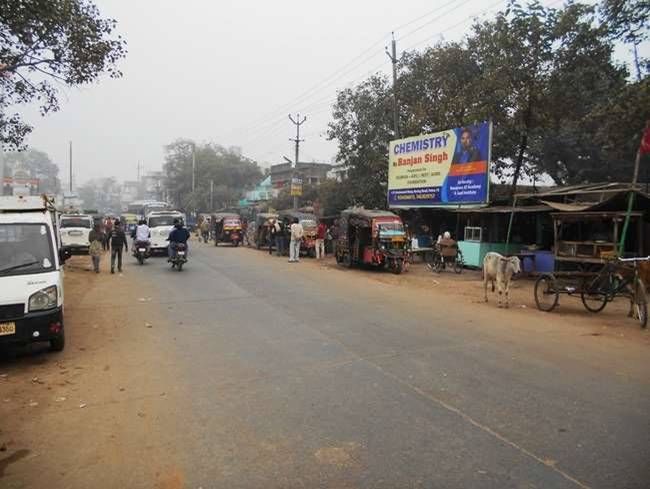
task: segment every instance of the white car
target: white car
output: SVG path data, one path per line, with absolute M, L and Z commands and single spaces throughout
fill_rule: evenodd
M 69 214 L 60 216 L 60 233 L 62 246 L 67 249 L 72 253 L 87 253 L 90 245 L 89 240 L 89 234 L 93 227 L 94 222 L 92 217 L 88 215 L 76 214 Z
M 185 216 L 183 213 L 176 211 L 155 211 L 148 214 L 147 219 L 147 224 L 150 230 L 151 237 L 150 240 L 150 249 L 152 253 L 159 252 L 165 252 L 166 254 L 169 244 L 167 239 L 174 226 L 174 220 L 178 219 L 185 223 Z

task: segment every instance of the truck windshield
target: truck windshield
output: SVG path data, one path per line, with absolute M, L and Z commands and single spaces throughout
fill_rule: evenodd
M 0 276 L 37 273 L 50 271 L 54 270 L 55 262 L 50 234 L 48 228 L 45 224 L 17 223 L 0 224 Z
M 178 219 L 178 217 L 172 216 L 153 216 L 149 218 L 149 227 L 172 226 L 174 223 L 174 219 Z
M 92 228 L 91 220 L 87 218 L 83 218 L 79 217 L 80 218 L 61 218 L 60 228 Z

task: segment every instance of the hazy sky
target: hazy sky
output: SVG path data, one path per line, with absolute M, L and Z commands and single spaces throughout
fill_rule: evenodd
M 395 28 L 399 51 L 415 46 L 420 48 L 441 38 L 460 39 L 477 15 L 492 17 L 507 1 L 473 0 L 410 0 L 404 3 L 386 0 L 330 0 L 326 2 L 287 0 L 263 1 L 203 0 L 95 0 L 103 15 L 117 19 L 119 32 L 128 40 L 128 56 L 119 64 L 125 76 L 118 80 L 104 79 L 98 84 L 66 91 L 61 97 L 62 107 L 59 113 L 43 118 L 28 111 L 28 119 L 35 127 L 28 144 L 47 152 L 62 168 L 61 180 L 67 180 L 67 141 L 73 140 L 76 184 L 94 177 L 115 176 L 121 179 L 135 179 L 138 161 L 147 170 L 161 170 L 164 145 L 180 137 L 241 147 L 243 153 L 264 165 L 281 161 L 283 155 L 293 158 L 292 138 L 295 130 L 286 117 L 289 112 L 308 115 L 302 131 L 306 141 L 301 146 L 301 161 L 331 161 L 336 151 L 335 143 L 326 141 L 325 132 L 336 90 L 361 80 L 371 72 L 390 69 L 390 62 L 383 50 Z M 558 0 L 543 0 L 544 5 L 560 6 Z

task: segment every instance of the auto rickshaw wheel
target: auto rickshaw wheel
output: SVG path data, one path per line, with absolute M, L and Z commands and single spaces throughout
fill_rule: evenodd
M 236 241 L 232 241 L 234 242 L 232 243 L 234 247 L 238 247 L 239 246 L 239 242 L 238 240 L 234 240 Z
M 401 274 L 403 270 L 403 260 L 399 259 L 395 259 L 391 260 L 391 271 L 395 274 Z

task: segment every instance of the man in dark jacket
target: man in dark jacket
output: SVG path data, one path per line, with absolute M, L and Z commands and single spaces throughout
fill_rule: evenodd
M 188 239 L 190 238 L 190 234 L 188 230 L 184 227 L 182 222 L 178 219 L 174 219 L 174 228 L 167 239 L 170 243 L 169 248 L 169 262 L 175 256 L 176 250 L 178 244 L 185 244 L 186 248 L 186 257 L 189 250 L 187 244 Z
M 119 220 L 116 220 L 108 239 L 110 243 L 111 253 L 111 273 L 114 274 L 115 262 L 117 258 L 118 271 L 122 273 L 122 249 L 128 251 L 127 239 Z

